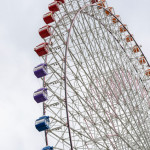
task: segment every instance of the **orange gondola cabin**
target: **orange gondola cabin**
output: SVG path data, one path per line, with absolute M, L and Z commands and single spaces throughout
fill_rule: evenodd
M 124 26 L 122 25 L 120 25 L 119 29 L 121 33 L 128 31 L 127 30 L 125 27 L 128 26 L 124 24 Z
M 51 11 L 43 15 L 43 19 L 46 24 L 47 24 L 51 23 L 55 21 L 53 14 L 53 11 L 52 13 Z
M 133 37 L 132 36 L 134 35 L 130 36 L 132 35 L 127 35 L 126 38 L 126 42 L 129 42 L 133 41 Z
M 112 7 L 108 7 L 106 11 L 105 9 L 105 13 L 107 16 L 110 15 L 110 11 L 112 13 L 113 8 Z
M 106 0 L 102 0 L 98 3 L 99 9 L 103 9 L 101 8 L 106 6 L 105 5 Z
M 146 60 L 144 56 L 143 56 L 139 58 L 139 62 L 141 65 L 146 63 Z
M 136 53 L 138 53 L 140 51 L 138 46 L 136 44 L 133 48 L 133 52 Z
M 55 12 L 60 10 L 59 7 L 59 3 L 57 1 L 53 1 L 55 2 L 50 3 L 48 7 L 50 11 Z
M 43 27 L 39 29 L 39 35 L 42 37 L 40 38 L 45 38 L 51 36 L 52 34 L 52 33 L 51 29 L 49 25 L 47 25 L 43 26 Z
M 145 71 L 145 75 L 148 76 L 150 76 L 150 69 L 149 69 Z
M 46 43 L 42 43 L 35 47 L 34 50 L 38 55 L 38 56 L 42 56 L 48 54 L 48 43 L 44 42 Z
M 112 18 L 112 21 L 114 24 L 117 23 L 118 21 L 117 19 L 119 19 L 120 16 L 118 15 L 115 16 L 115 17 Z M 117 17 L 115 18 L 115 17 Z M 118 18 L 116 19 L 116 18 Z

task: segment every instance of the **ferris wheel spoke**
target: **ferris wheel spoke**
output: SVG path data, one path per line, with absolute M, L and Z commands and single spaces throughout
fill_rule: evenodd
M 76 131 L 73 128 L 71 128 L 72 131 L 79 134 L 79 135 L 81 135 L 87 138 L 88 137 L 80 133 L 77 130 Z M 58 120 L 56 120 L 55 118 L 52 118 L 58 122 L 60 122 L 61 124 L 64 124 L 64 122 L 63 123 Z M 76 120 L 76 122 L 78 122 L 78 125 L 80 125 L 80 123 Z M 73 114 L 71 114 L 74 117 L 74 115 Z M 75 118 L 74 118 L 75 119 Z M 51 132 L 51 131 L 50 131 Z M 87 132 L 86 133 L 87 133 Z M 88 134 L 87 134 L 88 135 Z M 90 139 L 89 140 L 90 140 Z M 102 145 L 101 146 L 102 146 Z
M 61 141 L 66 144 L 63 145 L 65 146 L 67 146 L 65 147 L 70 148 L 70 143 L 67 142 L 63 137 L 59 137 L 58 135 L 53 132 L 49 133 L 48 133 L 51 137 L 53 134 L 53 138 L 57 140 Z M 54 148 L 55 148 L 55 147 L 54 146 Z

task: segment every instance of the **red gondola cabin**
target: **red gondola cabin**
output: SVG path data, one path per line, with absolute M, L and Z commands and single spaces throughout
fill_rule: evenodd
M 91 3 L 94 4 L 95 3 L 99 1 L 97 0 L 91 0 Z
M 41 43 L 41 44 L 35 47 L 34 50 L 38 55 L 38 56 L 42 56 L 46 54 L 48 54 L 48 43 Z
M 43 18 L 44 22 L 47 24 L 54 22 L 55 20 L 52 12 L 49 12 L 45 14 L 44 13 Z
M 51 5 L 50 3 L 48 7 L 50 11 L 55 12 L 60 10 L 59 7 L 59 5 L 57 1 L 52 2 Z
M 39 35 L 42 37 L 40 38 L 45 38 L 52 35 L 51 29 L 49 25 L 47 25 L 43 26 L 43 27 L 39 29 Z
M 63 3 L 65 3 L 65 0 L 54 0 L 60 4 Z

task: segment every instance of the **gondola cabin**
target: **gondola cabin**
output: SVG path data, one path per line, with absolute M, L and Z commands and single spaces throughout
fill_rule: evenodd
M 150 76 L 150 69 L 149 69 L 145 71 L 145 75 L 148 76 Z
M 133 52 L 136 53 L 138 53 L 140 51 L 138 46 L 136 44 L 133 48 Z
M 91 3 L 94 4 L 95 3 L 99 1 L 97 0 L 91 0 Z
M 43 64 L 43 63 L 39 65 L 34 68 L 34 75 L 38 78 L 40 78 L 46 76 L 48 74 L 47 71 L 47 64 Z
M 53 11 L 52 13 L 51 11 L 43 15 L 43 19 L 46 24 L 47 24 L 51 23 L 55 21 L 53 14 Z
M 125 27 L 128 26 L 124 24 L 124 26 L 122 25 L 120 25 L 119 29 L 121 33 L 128 31 L 127 30 Z
M 98 3 L 99 9 L 103 9 L 101 8 L 106 6 L 105 5 L 106 0 L 102 0 Z
M 43 150 L 53 150 L 53 146 L 47 146 L 42 149 Z
M 35 101 L 38 103 L 46 101 L 48 99 L 47 96 L 48 98 L 47 92 L 47 88 L 40 88 L 40 89 L 34 92 L 33 96 Z
M 35 121 L 35 126 L 36 128 L 39 132 L 44 131 L 50 128 L 49 125 L 49 116 L 43 116 L 41 117 Z
M 40 44 L 34 48 L 34 51 L 39 55 L 37 56 L 42 56 L 48 54 L 48 43 L 42 43 Z
M 48 7 L 50 11 L 55 12 L 59 11 L 60 10 L 59 7 L 59 3 L 57 1 L 53 1 L 55 2 L 50 3 Z
M 107 16 L 110 15 L 110 11 L 112 13 L 113 8 L 112 7 L 108 7 L 106 11 L 105 9 L 105 13 Z
M 43 27 L 39 29 L 39 35 L 42 37 L 40 38 L 45 38 L 51 36 L 52 34 L 51 27 L 48 25 L 44 26 Z
M 117 23 L 118 21 L 117 19 L 119 19 L 120 16 L 118 15 L 115 16 L 115 17 L 112 18 L 112 21 L 114 24 Z M 115 17 L 117 17 L 115 18 Z M 116 18 L 118 18 L 116 19 Z
M 133 41 L 133 37 L 132 36 L 134 35 L 130 36 L 132 35 L 127 35 L 126 38 L 126 42 L 129 42 Z
M 141 65 L 146 63 L 146 60 L 144 56 L 143 56 L 139 58 L 139 62 Z
M 60 4 L 65 3 L 65 0 L 54 0 Z

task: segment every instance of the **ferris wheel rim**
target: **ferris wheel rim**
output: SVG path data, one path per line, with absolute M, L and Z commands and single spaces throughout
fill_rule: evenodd
M 65 53 L 64 62 L 64 77 L 65 93 L 65 100 L 66 108 L 67 122 L 70 142 L 71 148 L 71 150 L 73 150 L 72 141 L 71 131 L 70 127 L 69 114 L 68 106 L 67 95 L 67 55 L 69 44 L 70 37 L 72 28 L 77 17 L 80 13 L 81 11 L 90 6 L 97 6 L 97 3 L 93 3 L 95 4 L 89 4 L 85 5 L 79 10 L 78 11 L 73 18 L 73 19 L 70 26 L 67 38 Z M 107 10 L 122 26 L 126 29 L 129 34 L 133 39 L 133 40 L 138 48 L 139 48 L 143 56 L 145 56 L 140 47 L 132 35 L 126 27 L 112 12 L 108 10 L 104 7 L 101 6 L 101 7 L 103 10 Z M 108 29 L 107 29 L 115 39 L 124 51 L 126 50 L 121 45 L 119 42 Z M 148 65 L 149 66 L 150 66 L 148 61 L 146 57 L 145 58 Z

